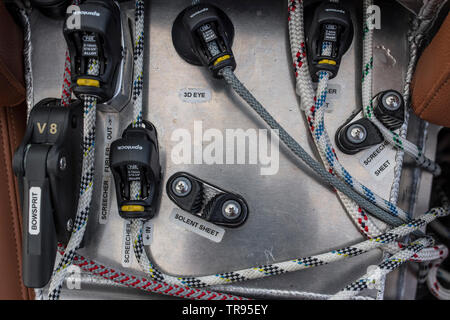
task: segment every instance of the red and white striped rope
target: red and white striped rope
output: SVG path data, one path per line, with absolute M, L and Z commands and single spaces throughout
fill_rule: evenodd
M 91 274 L 127 287 L 134 288 L 146 292 L 193 300 L 231 300 L 238 301 L 249 300 L 248 298 L 207 290 L 175 285 L 143 277 L 136 276 L 119 271 L 87 258 L 76 253 L 73 260 L 73 264 L 77 266 L 82 270 Z M 59 243 L 59 253 L 64 255 L 64 246 Z

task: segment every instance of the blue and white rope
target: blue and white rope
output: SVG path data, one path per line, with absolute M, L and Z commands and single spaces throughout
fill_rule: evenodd
M 314 93 L 308 67 L 308 61 L 306 57 L 306 53 L 305 38 L 303 24 L 303 3 L 296 0 L 288 0 L 289 18 L 289 30 L 290 44 L 296 78 L 296 92 L 301 98 L 302 105 L 301 109 L 304 110 L 308 125 L 312 129 L 314 125 L 315 112 L 314 114 L 315 104 Z M 362 208 L 361 208 L 351 199 L 339 190 L 336 190 L 338 196 L 345 208 L 357 227 L 366 235 L 370 238 L 374 236 L 382 233 Z M 328 171 L 333 172 L 326 159 L 326 155 L 319 146 L 314 134 L 312 134 L 313 139 L 323 163 Z M 321 83 L 318 88 L 318 92 L 323 91 Z M 319 92 L 316 96 L 320 96 Z
M 294 4 L 295 10 L 290 9 L 289 31 L 291 46 L 291 51 L 296 69 L 297 74 L 296 81 L 296 91 L 301 96 L 303 107 L 306 104 L 305 110 L 312 133 L 322 159 L 327 161 L 326 167 L 343 179 L 347 184 L 373 204 L 385 210 L 394 216 L 406 221 L 408 215 L 402 210 L 376 194 L 353 177 L 339 162 L 328 134 L 325 128 L 324 117 L 324 107 L 326 98 L 328 77 L 324 71 L 319 74 L 320 80 L 315 102 L 311 78 L 308 68 L 305 49 L 305 42 L 303 14 L 303 2 L 296 0 L 288 0 L 289 8 Z M 345 207 L 353 206 L 352 212 L 351 216 L 356 216 L 355 205 L 349 204 Z M 299 56 L 304 58 L 299 64 Z
M 303 2 L 292 0 L 288 1 L 290 17 L 289 22 L 289 28 L 291 40 L 291 47 L 294 63 L 296 69 L 297 91 L 302 97 L 302 101 L 311 101 L 311 86 L 307 82 L 310 80 L 307 63 L 307 59 L 303 59 L 300 63 L 299 57 L 307 58 L 303 48 L 304 47 L 303 14 Z M 317 91 L 315 104 L 313 108 L 305 110 L 308 122 L 313 132 L 314 141 L 318 147 L 320 155 L 326 167 L 332 170 L 333 158 L 337 158 L 327 136 L 326 131 L 324 132 L 323 112 L 326 99 L 328 74 L 325 72 L 319 74 L 319 83 Z M 361 230 L 369 237 L 380 232 L 378 228 L 372 223 L 369 228 L 363 229 L 357 221 L 361 221 L 360 215 L 364 211 L 343 194 L 338 191 L 338 195 L 352 218 Z M 427 254 L 426 250 L 422 250 L 420 253 L 415 255 L 418 261 L 425 260 L 431 260 L 436 258 L 436 251 L 431 249 L 432 255 Z M 354 179 L 350 175 L 345 169 L 341 168 L 342 175 L 346 182 L 352 184 Z M 373 192 L 361 185 L 365 194 L 373 201 L 377 200 Z M 372 71 L 373 59 L 371 56 L 363 65 L 367 65 L 365 72 Z M 389 206 L 389 210 L 395 212 L 397 208 L 392 204 L 380 198 L 385 204 Z M 322 137 L 327 141 L 325 150 L 319 147 L 319 142 Z M 390 253 L 394 253 L 399 250 L 398 246 L 392 245 L 387 248 Z M 366 90 L 364 99 L 371 101 L 372 94 Z M 364 223 L 370 224 L 371 220 L 368 216 Z M 364 14 L 366 15 L 367 11 L 365 7 Z M 365 16 L 364 21 L 367 21 L 367 17 Z M 316 117 L 316 112 L 320 115 Z M 394 200 L 396 204 L 396 196 Z

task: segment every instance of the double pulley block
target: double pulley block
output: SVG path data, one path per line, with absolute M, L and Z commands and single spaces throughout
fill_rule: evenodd
M 316 83 L 320 72 L 327 72 L 330 80 L 337 75 L 342 57 L 349 48 L 353 39 L 354 28 L 350 13 L 346 8 L 337 2 L 331 1 L 313 1 L 305 7 L 305 28 L 309 67 L 312 79 Z M 351 155 L 383 142 L 384 138 L 377 126 L 368 117 L 354 120 L 359 112 L 356 112 L 339 128 L 335 136 L 335 141 L 338 148 L 343 152 Z M 404 102 L 401 94 L 394 90 L 386 90 L 376 95 L 371 102 L 374 107 L 374 115 L 387 129 L 394 131 L 401 127 L 404 121 Z
M 351 155 L 383 142 L 384 138 L 378 127 L 368 118 L 362 118 L 355 121 L 353 120 L 359 112 L 356 112 L 347 120 L 345 124 L 338 129 L 335 136 L 335 141 L 337 146 L 343 153 Z M 400 93 L 394 90 L 386 90 L 378 94 L 373 98 L 372 103 L 374 107 L 374 116 L 389 130 L 394 131 L 400 128 L 404 121 L 404 100 Z
M 188 173 L 182 172 L 178 172 L 170 177 L 166 185 L 166 191 L 168 196 L 177 206 L 186 211 L 196 215 L 205 220 L 213 223 L 219 225 L 232 228 L 241 226 L 246 221 L 248 214 L 248 207 L 246 202 L 242 196 L 222 189 Z

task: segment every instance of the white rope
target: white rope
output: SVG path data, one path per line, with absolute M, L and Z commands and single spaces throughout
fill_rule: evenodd
M 218 274 L 197 277 L 175 276 L 166 274 L 153 265 L 148 257 L 143 244 L 142 235 L 143 222 L 134 220 L 131 227 L 132 231 L 133 244 L 135 255 L 142 269 L 146 272 L 153 278 L 170 283 L 190 286 L 191 287 L 202 287 L 210 285 L 225 284 L 270 276 L 299 270 L 325 264 L 358 255 L 369 250 L 380 247 L 395 241 L 400 237 L 396 233 L 407 231 L 403 228 L 415 228 L 414 230 L 430 222 L 421 219 L 429 219 L 428 213 L 420 219 L 392 230 L 380 236 L 352 246 L 311 257 L 295 259 L 288 261 L 278 263 Z M 249 97 L 249 93 L 244 90 L 240 90 L 238 81 L 230 75 L 231 71 L 221 73 L 227 82 L 236 90 L 250 101 L 256 102 Z M 441 208 L 432 210 L 433 214 L 448 214 L 444 209 Z M 262 106 L 250 104 L 257 110 L 262 112 Z M 410 229 L 408 233 L 413 232 Z
M 76 215 L 72 234 L 63 257 L 61 258 L 58 256 L 50 283 L 48 295 L 50 300 L 55 300 L 59 298 L 63 282 L 67 275 L 67 269 L 73 262 L 76 252 L 80 245 L 84 236 L 88 220 L 93 190 L 94 165 L 95 147 L 95 132 L 96 112 L 97 98 L 92 96 L 83 96 L 84 103 L 83 136 L 83 154 L 81 178 L 80 193 Z M 88 74 L 93 75 L 98 75 L 99 71 L 99 66 L 98 61 L 90 58 L 88 70 Z
M 373 61 L 373 28 L 369 27 L 369 16 L 367 16 L 367 8 L 373 5 L 373 0 L 364 0 L 364 12 L 365 16 L 364 25 L 363 48 L 363 78 L 362 87 L 363 93 L 362 97 L 363 107 L 363 112 L 366 118 L 370 119 L 377 127 L 388 142 L 395 147 L 405 152 L 411 156 L 416 160 L 417 164 L 436 175 L 440 174 L 441 170 L 438 164 L 424 156 L 423 152 L 415 145 L 396 133 L 386 128 L 377 118 L 374 114 L 372 105 Z
M 303 22 L 303 2 L 296 0 L 289 0 L 289 32 L 291 47 L 291 52 L 294 63 L 296 82 L 296 93 L 301 96 L 302 105 L 305 110 L 308 123 L 311 129 L 314 140 L 321 156 L 322 160 L 326 159 L 326 167 L 345 181 L 347 184 L 374 204 L 390 213 L 404 220 L 408 219 L 407 214 L 402 210 L 393 204 L 379 196 L 355 179 L 339 162 L 336 155 L 324 123 L 324 108 L 326 97 L 326 84 L 328 79 L 322 75 L 321 91 L 317 93 L 316 100 L 314 102 L 314 93 L 306 55 L 306 50 L 304 29 Z M 349 199 L 341 198 L 341 200 L 350 213 L 351 217 L 361 218 L 361 214 L 359 209 L 356 205 L 349 202 Z
M 143 105 L 143 88 L 144 72 L 143 74 L 144 66 L 144 41 L 145 31 L 144 27 L 145 23 L 144 16 L 145 16 L 144 7 L 144 0 L 135 0 L 135 29 L 134 52 L 134 59 L 133 104 L 133 127 L 142 127 L 143 123 L 142 121 Z M 139 181 L 132 181 L 130 185 L 130 200 L 137 200 L 141 198 L 141 185 Z
M 131 226 L 131 233 L 133 241 L 133 248 L 138 262 L 143 270 L 156 280 L 179 285 L 183 285 L 191 287 L 203 287 L 213 285 L 226 284 L 271 276 L 310 268 L 353 257 L 377 248 L 383 247 L 391 243 L 395 243 L 400 238 L 426 225 L 438 217 L 446 216 L 450 213 L 444 208 L 435 208 L 418 218 L 413 220 L 409 223 L 393 229 L 377 237 L 344 248 L 333 250 L 329 252 L 313 256 L 303 258 L 291 259 L 287 261 L 266 265 L 262 265 L 240 270 L 204 276 L 195 277 L 185 276 L 175 276 L 167 274 L 157 268 L 150 260 L 145 250 L 142 233 L 143 225 L 143 221 L 133 220 Z
M 424 33 L 434 19 L 428 19 L 423 23 L 423 15 L 418 15 L 413 21 L 411 30 L 408 32 L 409 54 L 409 59 L 405 77 L 403 90 L 404 110 L 404 121 L 399 131 L 399 137 L 404 140 L 406 139 L 408 127 L 410 110 L 410 87 L 418 55 L 418 50 Z M 363 7 L 364 34 L 363 57 L 363 64 L 364 70 L 362 88 L 363 106 L 371 105 L 373 74 L 373 30 L 368 26 L 370 17 L 368 14 L 368 9 L 374 2 L 365 0 Z M 389 201 L 396 205 L 398 201 L 398 197 L 400 186 L 400 180 L 402 171 L 404 152 L 401 148 L 397 148 L 395 159 L 394 174 L 393 182 L 390 193 Z M 436 0 L 431 0 L 423 4 L 421 12 L 429 12 L 433 7 L 436 11 Z M 381 278 L 380 290 L 377 297 L 381 298 L 384 294 L 384 284 L 385 278 Z M 420 32 L 416 32 L 421 24 Z
M 294 63 L 296 69 L 297 91 L 302 96 L 302 102 L 306 100 L 311 102 L 310 95 L 308 98 L 309 85 L 304 83 L 310 80 L 307 63 L 306 54 L 304 48 L 304 34 L 302 22 L 303 12 L 303 4 L 297 1 L 289 1 L 290 14 L 289 27 L 291 39 L 291 47 Z M 326 98 L 327 83 L 328 77 L 327 73 L 319 73 L 319 82 L 314 107 L 309 110 L 306 108 L 306 115 L 312 129 L 314 141 L 318 147 L 322 161 L 326 157 L 327 147 L 331 145 L 327 136 L 323 120 L 324 107 Z M 373 63 L 372 52 L 372 32 L 368 32 L 365 37 L 366 40 L 364 48 L 365 55 L 364 59 L 365 75 L 371 80 Z M 362 211 L 357 205 L 338 192 L 338 195 L 354 221 L 361 220 L 356 213 Z M 363 82 L 363 103 L 371 102 L 372 98 L 372 84 L 370 80 Z M 372 4 L 366 1 L 364 7 L 364 21 L 367 21 L 367 7 Z M 391 245 L 390 252 L 394 253 L 400 249 Z M 333 169 L 329 162 L 324 161 L 325 166 L 329 169 Z M 371 232 L 360 228 L 366 235 L 371 236 Z M 420 259 L 430 259 L 420 252 Z M 374 224 L 371 230 L 379 231 Z M 334 154 L 334 150 L 330 149 L 329 156 Z M 365 28 L 365 33 L 369 30 L 366 23 Z M 343 178 L 352 179 L 348 174 Z M 346 173 L 343 168 L 339 172 Z M 383 295 L 381 288 L 379 296 Z M 397 198 L 393 199 L 396 203 Z M 381 282 L 385 279 L 382 277 Z M 323 137 L 322 141 L 319 139 Z
M 356 295 L 360 292 L 366 289 L 376 288 L 379 284 L 381 278 L 385 276 L 390 272 L 394 270 L 407 261 L 415 254 L 421 250 L 434 244 L 434 241 L 430 238 L 422 238 L 413 242 L 409 245 L 401 250 L 401 251 L 386 259 L 374 269 L 370 271 L 360 278 L 347 286 L 342 290 L 333 296 L 330 300 L 346 300 Z

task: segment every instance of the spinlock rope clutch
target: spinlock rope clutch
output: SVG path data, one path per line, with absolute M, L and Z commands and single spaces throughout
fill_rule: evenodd
M 182 209 L 193 214 L 197 215 L 202 218 L 215 224 L 230 227 L 236 227 L 240 226 L 246 221 L 248 214 L 248 207 L 244 198 L 239 195 L 222 189 L 185 172 L 178 172 L 170 177 L 166 186 L 167 195 L 174 203 Z
M 13 162 L 14 172 L 18 179 L 22 208 L 23 230 L 23 260 L 22 275 L 25 286 L 32 288 L 42 288 L 48 283 L 53 269 L 57 248 L 57 242 L 67 243 L 70 237 L 76 213 L 79 196 L 82 155 L 81 151 L 83 127 L 83 110 L 81 101 L 75 101 L 66 108 L 60 107 L 60 100 L 50 98 L 42 100 L 32 109 L 24 138 L 14 155 Z
M 79 9 L 67 15 L 64 27 L 64 34 L 68 47 L 71 59 L 71 63 L 73 90 L 74 94 L 79 98 L 83 95 L 88 95 L 97 97 L 99 103 L 108 101 L 114 97 L 120 89 L 122 68 L 123 66 L 121 62 L 123 57 L 122 41 L 123 41 L 120 10 L 117 4 L 111 0 L 104 1 L 94 0 L 87 0 L 79 5 Z M 92 59 L 97 59 L 99 66 L 99 71 L 98 75 L 89 74 L 89 64 Z
M 341 58 L 349 48 L 352 42 L 353 36 L 353 25 L 349 11 L 338 3 L 329 1 L 324 1 L 315 8 L 316 4 L 312 4 L 305 8 L 305 16 L 306 20 L 305 25 L 308 56 L 308 61 L 312 79 L 314 82 L 318 82 L 318 75 L 320 71 L 328 71 L 330 79 L 336 77 L 340 66 Z M 314 15 L 310 11 L 314 8 Z
M 175 49 L 180 56 L 189 63 L 196 65 L 203 65 L 208 67 L 212 71 L 214 78 L 221 78 L 219 71 L 226 67 L 236 68 L 236 64 L 231 47 L 233 42 L 234 34 L 234 27 L 231 21 L 228 17 L 221 9 L 209 4 L 198 4 L 189 7 L 182 11 L 177 17 L 173 25 L 172 32 L 172 38 Z
M 161 193 L 161 182 L 162 176 L 159 158 L 159 151 L 156 128 L 149 122 L 143 121 L 144 127 L 134 127 L 131 124 L 124 132 L 122 138 L 113 142 L 111 146 L 110 157 L 110 166 L 114 177 L 120 216 L 126 219 L 149 219 L 153 218 L 158 210 Z M 133 195 L 131 185 L 134 182 L 139 182 L 140 190 L 138 195 Z

